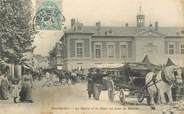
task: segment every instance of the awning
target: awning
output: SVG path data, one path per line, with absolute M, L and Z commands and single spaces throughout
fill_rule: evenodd
M 94 65 L 93 67 L 100 68 L 116 68 L 124 66 L 124 64 L 96 64 L 98 65 Z

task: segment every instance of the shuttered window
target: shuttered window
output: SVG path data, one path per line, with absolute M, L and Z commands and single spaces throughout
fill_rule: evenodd
M 114 51 L 115 53 L 114 49 L 114 45 L 108 45 L 108 49 L 107 50 L 108 56 L 109 58 L 113 58 L 114 56 Z
M 95 57 L 97 58 L 101 58 L 101 45 L 95 45 Z
M 172 55 L 173 54 L 175 53 L 175 47 L 174 43 L 169 43 L 168 46 L 168 53 Z
M 181 48 L 180 46 L 181 50 L 181 54 L 184 54 L 184 44 L 181 44 Z
M 120 57 L 123 58 L 127 58 L 128 56 L 128 45 L 126 43 L 122 43 L 121 45 L 120 43 Z

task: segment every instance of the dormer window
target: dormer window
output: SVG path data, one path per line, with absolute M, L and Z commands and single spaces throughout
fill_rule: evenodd
M 179 32 L 175 32 L 177 33 L 175 34 L 179 36 L 181 34 Z
M 109 31 L 110 35 L 112 32 L 111 28 Z
M 184 30 L 183 31 L 182 29 L 181 34 L 184 34 Z
M 79 26 L 77 27 L 80 32 L 82 29 L 82 28 L 83 27 Z
M 107 35 L 107 32 L 105 32 L 105 35 Z
M 76 31 L 76 27 L 74 27 L 74 31 Z

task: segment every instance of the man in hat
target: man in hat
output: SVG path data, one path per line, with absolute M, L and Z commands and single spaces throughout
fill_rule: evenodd
M 88 72 L 89 72 L 87 76 L 87 82 L 88 80 L 87 88 L 89 99 L 91 99 L 91 94 L 94 98 L 93 85 L 94 85 L 93 80 L 93 76 L 95 73 L 93 69 L 89 69 Z
M 105 75 L 106 74 L 102 74 L 100 71 L 100 69 L 96 69 L 96 73 L 95 73 L 92 78 L 94 85 L 93 83 L 93 88 L 94 96 L 95 100 L 99 100 L 99 99 L 101 92 L 101 91 L 103 87 L 103 78 Z

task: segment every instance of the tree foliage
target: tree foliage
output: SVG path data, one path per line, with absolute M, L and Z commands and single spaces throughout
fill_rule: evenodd
M 32 19 L 32 5 L 31 0 L 1 0 L 0 3 L 0 27 L 0 31 L 1 57 L 3 59 L 7 62 L 10 63 L 14 63 L 19 64 L 22 62 L 23 54 L 24 53 L 28 51 L 32 50 L 32 48 L 33 36 L 35 32 L 33 29 L 32 24 L 33 24 Z

